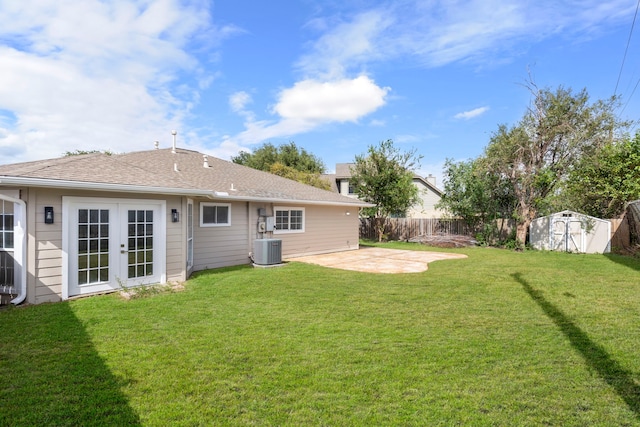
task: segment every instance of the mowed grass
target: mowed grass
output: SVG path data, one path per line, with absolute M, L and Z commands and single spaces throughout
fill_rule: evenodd
M 470 248 L 450 250 L 467 254 L 467 259 L 434 262 L 425 273 L 396 275 L 365 274 L 296 263 L 273 269 L 232 268 L 202 272 L 186 283 L 186 290 L 125 301 L 115 294 L 65 302 L 0 311 L 0 425 L 254 425 L 258 426 L 343 425 L 604 426 L 640 425 L 640 260 L 626 257 Z M 422 250 L 433 248 L 397 243 L 383 247 Z

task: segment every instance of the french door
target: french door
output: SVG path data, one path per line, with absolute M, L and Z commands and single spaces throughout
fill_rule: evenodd
M 63 209 L 66 215 L 65 226 L 67 262 L 67 297 L 147 284 L 161 283 L 165 281 L 165 258 L 166 254 L 165 229 L 165 202 L 157 201 L 64 198 Z
M 8 295 L 15 294 L 15 273 L 14 250 L 14 203 L 0 199 L 0 295 L 6 294 Z M 0 300 L 0 305 L 3 303 Z

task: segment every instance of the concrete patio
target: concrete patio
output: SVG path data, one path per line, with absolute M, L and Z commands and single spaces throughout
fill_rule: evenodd
M 424 251 L 415 251 L 365 247 L 357 250 L 327 254 L 288 258 L 287 261 L 293 261 L 314 264 L 332 268 L 372 273 L 385 273 L 389 274 L 400 273 L 417 273 L 427 271 L 429 263 L 440 260 L 468 258 L 466 255 L 460 254 Z

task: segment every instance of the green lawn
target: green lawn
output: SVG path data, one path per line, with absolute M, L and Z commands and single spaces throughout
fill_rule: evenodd
M 380 275 L 343 271 L 296 263 L 273 269 L 232 268 L 203 272 L 188 282 L 184 291 L 124 300 L 115 294 L 65 302 L 0 311 L 0 426 L 171 425 L 330 425 L 593 426 L 640 425 L 640 260 L 625 257 L 471 248 L 450 250 L 467 254 L 469 259 L 432 262 L 429 271 L 420 274 Z M 408 244 L 389 244 L 384 247 L 422 250 L 427 248 Z

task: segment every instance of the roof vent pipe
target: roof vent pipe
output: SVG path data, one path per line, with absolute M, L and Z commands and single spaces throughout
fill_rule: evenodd
M 154 146 L 156 150 L 159 149 L 159 141 L 156 140 L 154 143 Z
M 172 130 L 171 133 L 173 135 L 173 139 L 172 152 L 174 155 L 176 152 L 176 138 L 177 132 L 176 130 Z
M 203 167 L 205 168 L 209 168 L 208 160 L 208 156 L 206 155 L 207 154 L 203 155 L 204 162 Z

